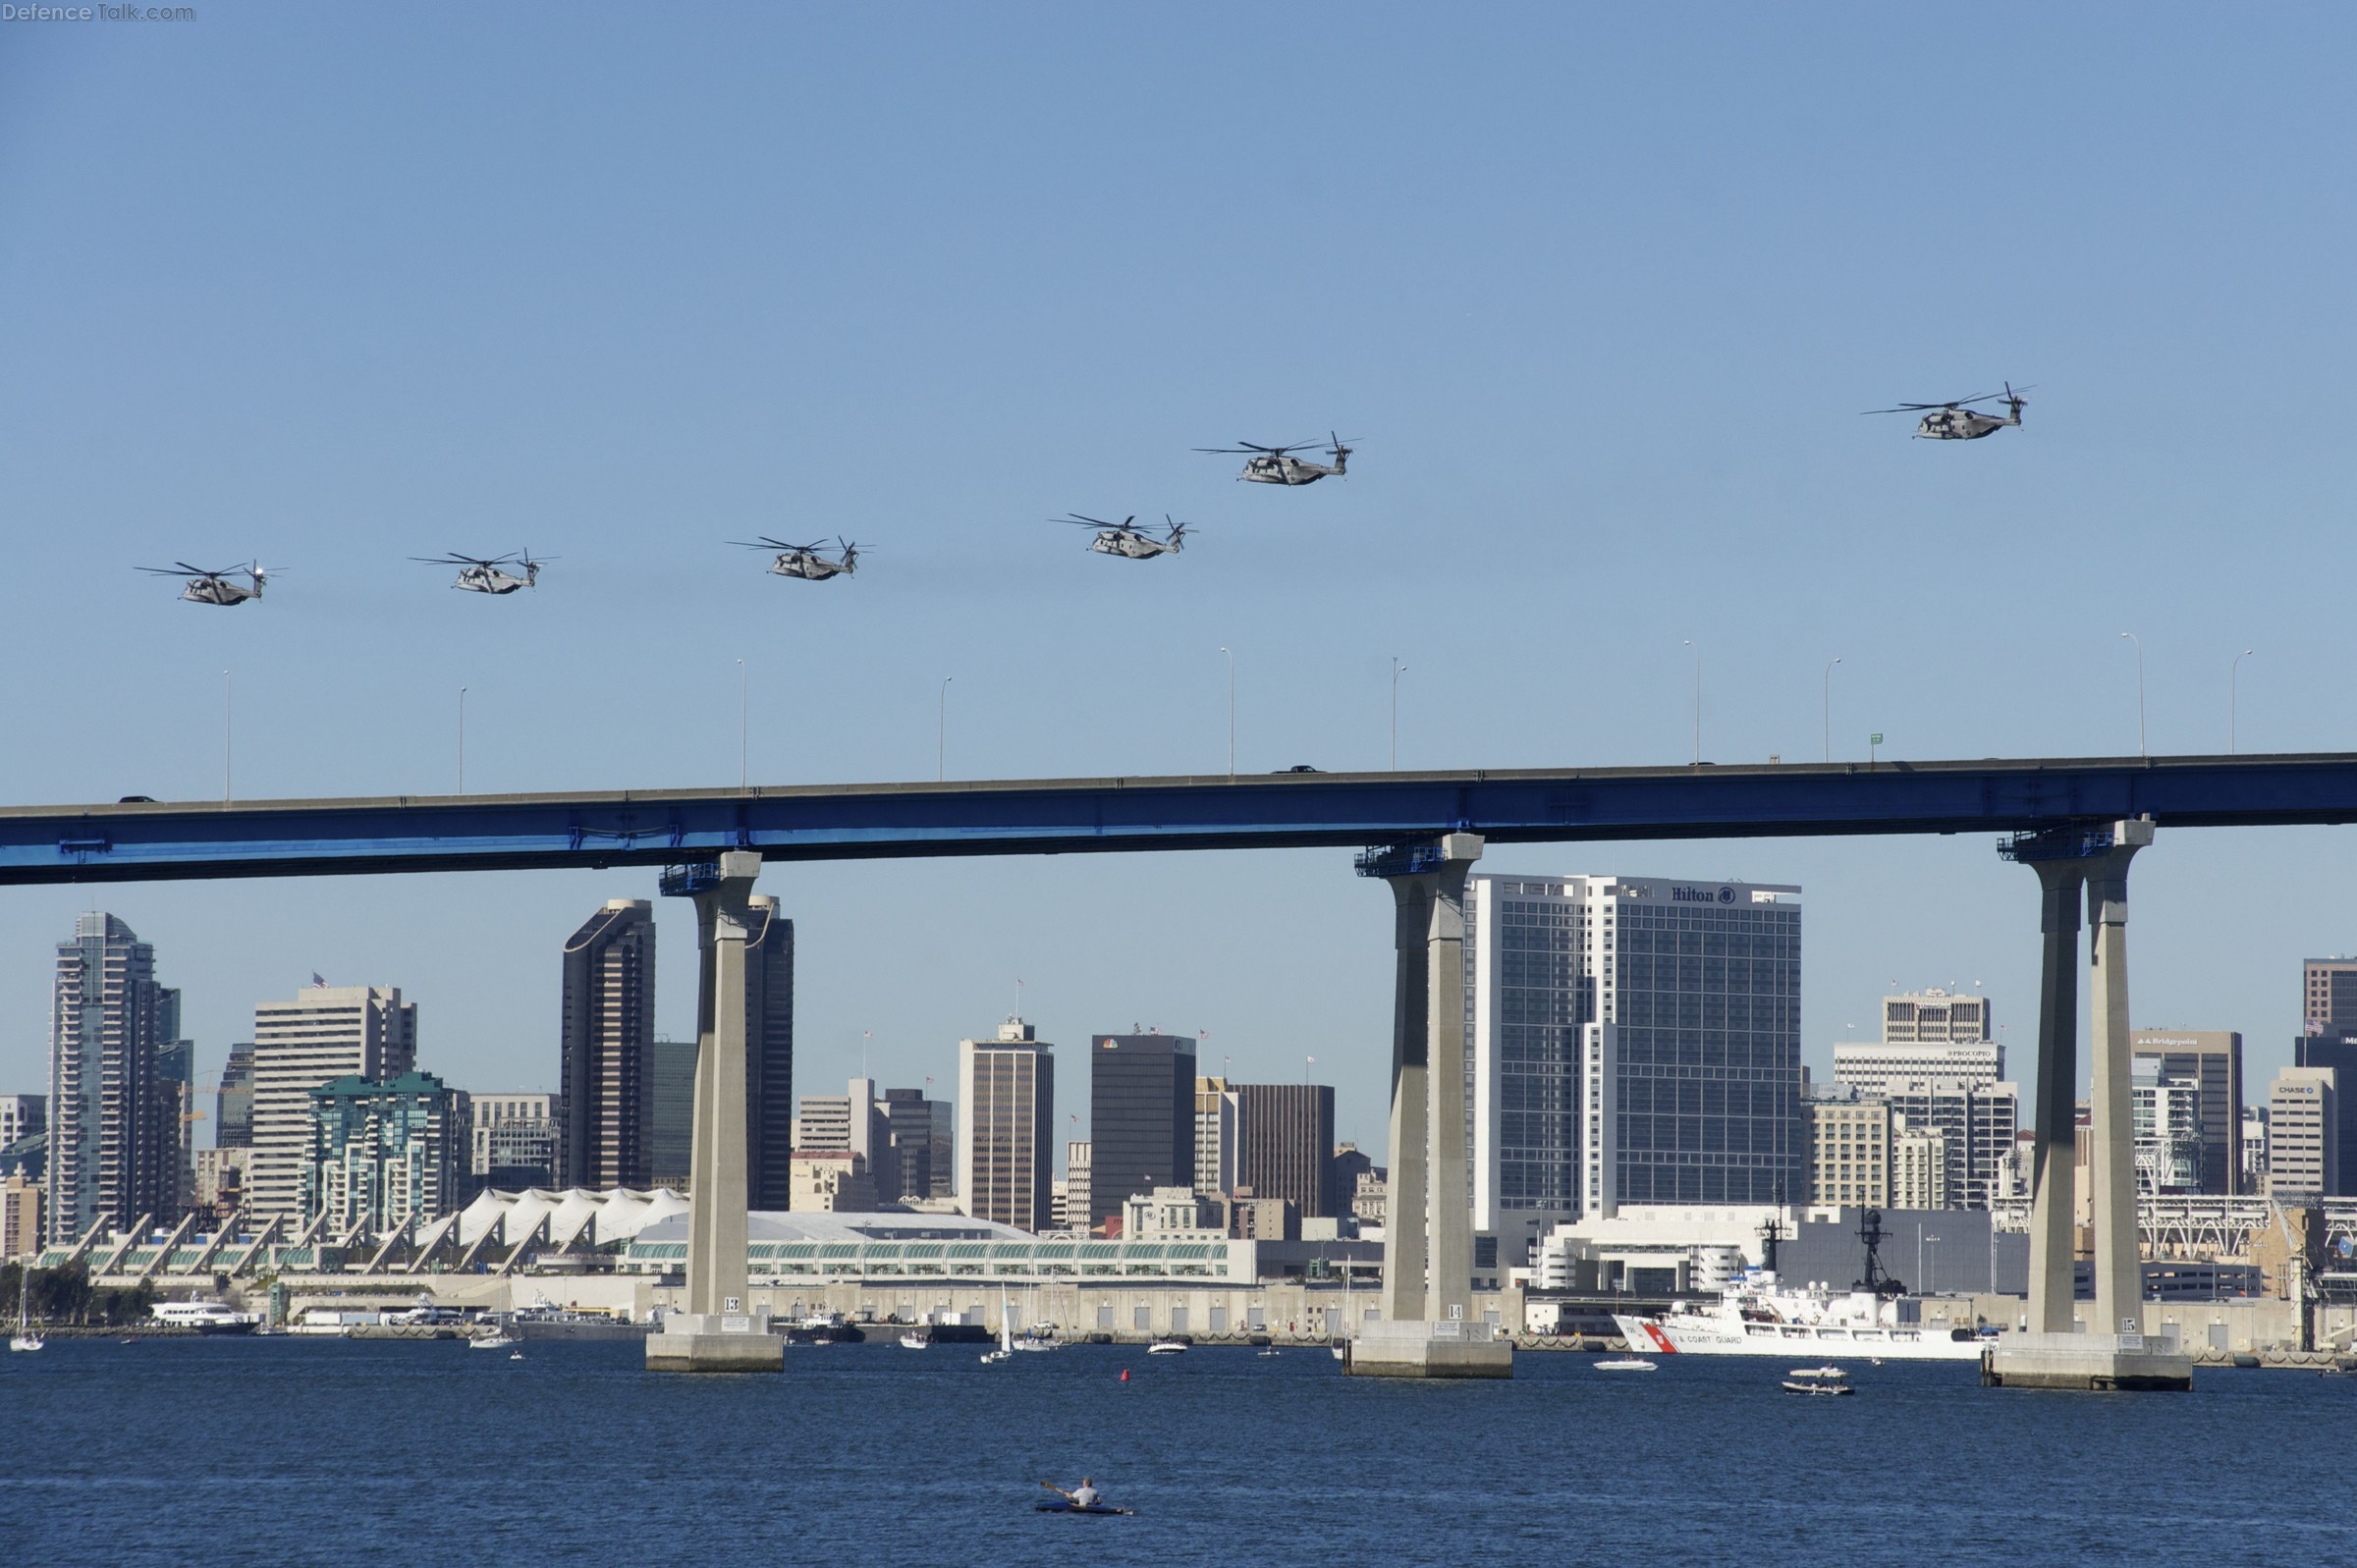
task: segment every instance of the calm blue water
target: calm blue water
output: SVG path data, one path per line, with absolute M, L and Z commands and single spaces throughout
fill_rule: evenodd
M 2357 1560 L 2356 1379 L 2263 1372 L 2201 1373 L 2192 1395 L 2095 1396 L 1981 1389 L 1970 1365 L 1859 1367 L 1857 1398 L 1804 1401 L 1778 1391 L 1781 1364 L 1676 1359 L 1652 1376 L 1598 1374 L 1578 1355 L 1524 1355 L 1510 1383 L 1413 1384 L 1345 1379 L 1324 1352 L 1213 1349 L 1156 1359 L 1129 1348 L 1077 1347 L 986 1369 L 964 1348 L 794 1347 L 784 1376 L 720 1379 L 648 1376 L 636 1344 L 528 1345 L 523 1363 L 455 1345 L 279 1340 L 62 1341 L 0 1365 L 0 1530 L 18 1562 L 539 1563 L 1119 1564 L 1856 1563 L 2320 1564 Z M 1138 1518 L 1038 1516 L 1039 1480 L 1073 1484 L 1084 1470 Z

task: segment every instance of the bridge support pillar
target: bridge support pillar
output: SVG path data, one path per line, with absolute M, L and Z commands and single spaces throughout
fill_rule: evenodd
M 2005 857 L 2031 866 L 2040 876 L 2044 942 L 2033 1150 L 2035 1164 L 2027 1330 L 2003 1335 L 1985 1355 L 1984 1380 L 1990 1384 L 2103 1389 L 2189 1387 L 2192 1362 L 2172 1345 L 2148 1345 L 2143 1335 L 2139 1233 L 2134 1177 L 2130 1040 L 2125 951 L 2127 863 L 2154 838 L 2149 818 L 2093 829 L 2058 829 L 2018 836 L 2001 848 Z M 2075 1161 L 2077 936 L 2082 889 L 2089 921 L 2094 1060 L 2091 1112 L 2095 1306 L 2087 1333 L 2075 1324 Z
M 1478 835 L 1449 834 L 1434 839 L 1367 851 L 1357 863 L 1361 875 L 1385 879 L 1396 897 L 1395 1024 L 1384 1274 L 1380 1325 L 1347 1325 L 1346 1370 L 1355 1375 L 1433 1378 L 1511 1376 L 1511 1345 L 1471 1319 L 1472 1235 L 1465 1129 L 1462 904 L 1466 875 L 1484 847 Z
M 770 1331 L 767 1313 L 750 1310 L 747 1280 L 747 943 L 751 926 L 750 894 L 762 863 L 754 851 L 730 851 L 711 861 L 665 871 L 662 891 L 693 896 L 699 927 L 698 1047 L 693 1094 L 685 1312 L 667 1317 L 660 1331 L 646 1337 L 646 1364 L 650 1370 L 693 1372 L 780 1371 L 784 1341 Z

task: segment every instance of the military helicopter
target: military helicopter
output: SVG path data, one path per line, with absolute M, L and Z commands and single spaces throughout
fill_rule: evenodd
M 423 564 L 457 566 L 461 568 L 453 588 L 494 595 L 506 595 L 523 588 L 536 587 L 537 572 L 545 562 L 531 558 L 527 549 L 521 553 L 495 558 L 474 558 L 453 553 L 442 558 L 410 558 Z M 511 564 L 521 566 L 523 574 L 520 576 L 500 568 Z
M 839 558 L 829 559 L 820 553 L 825 541 L 796 546 L 762 535 L 757 541 L 728 541 L 748 548 L 779 551 L 769 570 L 776 574 L 815 581 L 855 573 L 860 547 L 838 538 L 836 542 L 842 553 Z
M 262 596 L 268 572 L 256 561 L 247 567 L 214 569 L 196 568 L 184 562 L 176 564 L 174 568 L 137 568 L 147 573 L 188 578 L 180 596 L 185 601 L 222 607 L 234 607 L 249 600 L 257 600 Z M 247 575 L 250 586 L 243 586 L 229 580 L 236 572 Z
M 1909 411 L 1923 412 L 1914 436 L 1925 439 L 1967 440 L 1983 438 L 2001 428 L 2021 425 L 2021 411 L 2026 400 L 2007 383 L 2003 392 L 1943 404 L 1906 404 L 1891 408 L 1865 411 L 1870 414 Z M 2009 411 L 2002 417 L 1973 409 L 1971 405 L 2002 400 Z
M 1135 560 L 1144 560 L 1167 554 L 1177 554 L 1182 550 L 1184 537 L 1192 531 L 1185 523 L 1174 521 L 1166 514 L 1167 535 L 1159 540 L 1134 525 L 1134 514 L 1116 524 L 1074 514 L 1063 518 L 1049 519 L 1100 529 L 1088 548 L 1094 552 Z
M 1290 486 L 1307 485 L 1327 476 L 1343 476 L 1351 450 L 1330 430 L 1330 466 L 1290 456 L 1294 452 L 1311 448 L 1312 442 L 1274 447 L 1245 442 L 1233 449 L 1193 449 L 1199 453 L 1251 455 L 1238 477 L 1240 481 Z

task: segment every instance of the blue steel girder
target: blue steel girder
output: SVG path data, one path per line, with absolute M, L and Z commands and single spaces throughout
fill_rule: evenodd
M 1389 844 L 1461 830 L 1504 842 L 1902 834 L 2007 834 L 2089 825 L 2149 813 L 2162 828 L 2328 824 L 2357 820 L 2357 754 L 2255 756 L 1351 774 L 1189 777 L 679 790 L 0 808 L 0 884 L 677 864 L 749 847 L 774 860 Z

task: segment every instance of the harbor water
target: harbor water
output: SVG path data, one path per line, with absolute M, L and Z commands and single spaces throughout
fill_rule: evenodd
M 2354 1536 L 2346 1457 L 2357 1423 L 2357 1378 L 2205 1370 L 2191 1394 L 2105 1396 L 1982 1389 L 1971 1364 L 1853 1365 L 1858 1398 L 1802 1400 L 1781 1391 L 1781 1361 L 1665 1357 L 1655 1374 L 1598 1374 L 1584 1355 L 1524 1354 L 1510 1382 L 1418 1383 L 1346 1379 L 1324 1351 L 1214 1347 L 1151 1358 L 1140 1347 L 1077 1346 L 987 1367 L 966 1347 L 793 1346 L 782 1377 L 650 1376 L 637 1343 L 526 1343 L 522 1361 L 450 1342 L 65 1338 L 0 1365 L 0 1533 L 27 1562 L 893 1564 L 1726 1564 L 2132 1562 L 2142 1565 L 2345 1562 Z M 1084 1473 L 1135 1518 L 1080 1518 L 1035 1513 L 1043 1480 L 1073 1487 Z

